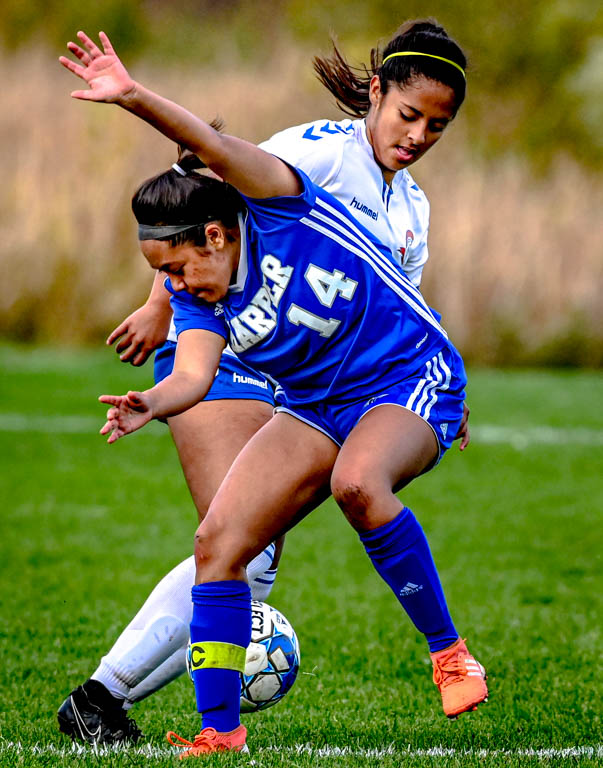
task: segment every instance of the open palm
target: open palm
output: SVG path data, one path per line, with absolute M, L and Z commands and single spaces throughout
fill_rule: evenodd
M 75 98 L 103 102 L 118 102 L 135 88 L 135 84 L 115 52 L 109 39 L 103 31 L 98 34 L 103 47 L 103 51 L 83 32 L 79 31 L 77 36 L 84 48 L 70 41 L 67 45 L 68 49 L 80 60 L 81 65 L 64 56 L 59 58 L 60 63 L 67 69 L 85 81 L 89 85 L 89 90 L 72 91 L 71 96 Z
M 129 392 L 124 396 L 101 395 L 99 401 L 113 406 L 107 411 L 107 420 L 99 433 L 103 435 L 109 434 L 107 442 L 112 443 L 122 437 L 139 429 L 149 422 L 153 416 L 148 400 L 144 393 L 136 392 Z

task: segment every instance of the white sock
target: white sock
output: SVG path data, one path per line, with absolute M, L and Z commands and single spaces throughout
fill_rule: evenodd
M 122 633 L 107 655 L 103 657 L 99 666 L 91 677 L 104 684 L 113 696 L 124 699 L 126 709 L 134 702 L 147 697 L 186 671 L 186 652 L 189 636 L 189 627 L 192 616 L 191 590 L 195 579 L 195 565 L 193 555 L 171 570 L 155 587 L 138 613 Z M 271 544 L 252 561 L 246 570 L 253 598 L 265 601 L 272 587 L 276 574 L 276 569 L 270 569 L 274 555 L 275 545 Z
M 122 633 L 107 655 L 103 657 L 97 670 L 93 673 L 92 678 L 102 682 L 114 696 L 125 699 L 133 688 L 172 655 L 175 650 L 187 644 L 192 611 L 190 593 L 195 577 L 195 563 L 193 555 L 173 568 L 155 587 L 139 611 Z
M 187 626 L 187 636 L 185 642 L 167 659 L 142 680 L 141 682 L 130 690 L 124 703 L 124 708 L 128 709 L 135 703 L 151 695 L 186 672 L 186 656 L 189 639 L 189 629 Z
M 247 567 L 247 577 L 251 592 L 252 599 L 265 602 L 275 581 L 277 569 L 271 569 L 275 551 L 275 544 L 271 543 L 268 547 L 249 563 Z

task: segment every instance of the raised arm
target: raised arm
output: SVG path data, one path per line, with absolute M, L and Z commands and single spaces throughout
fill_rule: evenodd
M 147 122 L 173 141 L 184 145 L 201 158 L 214 171 L 248 197 L 261 198 L 299 194 L 301 187 L 298 177 L 285 163 L 246 141 L 216 132 L 211 126 L 182 107 L 145 88 L 132 79 L 115 52 L 106 34 L 99 32 L 103 51 L 82 31 L 77 34 L 82 46 L 69 42 L 67 48 L 80 60 L 80 64 L 62 55 L 59 60 L 63 66 L 86 82 L 90 89 L 73 91 L 72 97 L 84 100 L 117 104 Z

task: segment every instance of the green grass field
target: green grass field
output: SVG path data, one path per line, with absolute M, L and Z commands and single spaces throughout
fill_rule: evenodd
M 301 639 L 302 669 L 294 689 L 283 703 L 263 713 L 246 716 L 251 755 L 212 756 L 207 765 L 300 766 L 353 766 L 602 765 L 603 757 L 601 726 L 601 513 L 603 497 L 603 377 L 598 373 L 472 371 L 468 393 L 474 440 L 463 456 L 454 448 L 437 469 L 417 481 L 401 495 L 421 520 L 432 545 L 455 622 L 489 672 L 490 701 L 479 710 L 451 723 L 442 715 L 424 645 L 392 595 L 374 573 L 356 537 L 332 502 L 327 503 L 290 534 L 271 602 L 288 616 Z M 136 370 L 118 363 L 109 351 L 70 351 L 0 347 L 2 472 L 0 766 L 165 766 L 177 763 L 163 736 L 169 728 L 189 738 L 199 730 L 191 683 L 183 678 L 132 710 L 146 737 L 145 747 L 116 751 L 76 749 L 57 731 L 54 712 L 68 691 L 87 677 L 160 576 L 190 552 L 195 516 L 167 429 L 158 425 L 109 447 L 97 433 L 105 409 L 96 403 L 97 394 L 148 385 L 152 369 Z

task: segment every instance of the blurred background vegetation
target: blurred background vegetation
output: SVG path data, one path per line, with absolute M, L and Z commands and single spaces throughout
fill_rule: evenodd
M 369 62 L 370 47 L 386 42 L 405 19 L 435 17 L 464 48 L 470 60 L 468 100 L 442 142 L 412 172 L 432 201 L 431 256 L 422 287 L 429 302 L 443 312 L 445 324 L 468 360 L 489 364 L 548 364 L 600 366 L 603 362 L 603 26 L 601 0 L 462 0 L 409 1 L 367 0 L 219 0 L 107 0 L 82 6 L 79 0 L 4 0 L 0 24 L 0 65 L 2 69 L 0 254 L 3 276 L 0 291 L 0 336 L 22 341 L 96 342 L 144 299 L 152 278 L 137 248 L 128 200 L 140 181 L 174 161 L 175 148 L 119 110 L 69 100 L 75 81 L 55 60 L 80 27 L 92 34 L 104 28 L 136 77 L 208 118 L 221 114 L 229 131 L 256 142 L 287 126 L 314 119 L 341 116 L 312 73 L 311 56 L 329 51 L 329 35 L 334 33 L 351 63 Z

